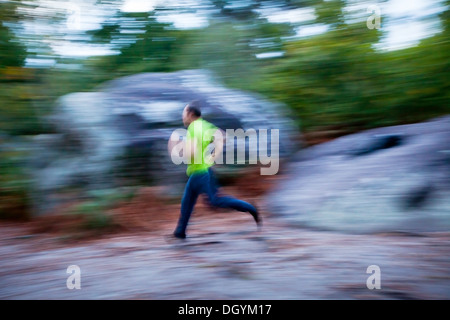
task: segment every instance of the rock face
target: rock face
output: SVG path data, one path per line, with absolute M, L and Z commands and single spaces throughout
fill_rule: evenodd
M 358 233 L 399 231 L 408 232 L 435 231 L 450 231 L 450 117 L 448 116 L 422 123 L 380 128 L 342 137 L 335 140 L 299 151 L 289 168 L 286 176 L 267 200 L 272 212 L 299 226 Z
M 290 120 L 283 116 L 283 106 L 265 101 L 256 95 L 226 88 L 214 81 L 213 75 L 206 71 L 198 70 L 190 70 L 171 73 L 145 73 L 121 78 L 105 83 L 95 92 L 72 93 L 60 98 L 54 113 L 49 119 L 55 128 L 56 134 L 37 136 L 35 140 L 35 152 L 31 163 L 34 185 L 31 197 L 34 203 L 35 213 L 45 213 L 61 203 L 72 200 L 74 190 L 93 189 L 106 189 L 125 184 L 131 178 L 137 179 L 142 183 L 170 183 L 185 176 L 185 165 L 175 166 L 167 153 L 167 141 L 174 129 L 182 128 L 181 114 L 185 105 L 192 100 L 200 100 L 203 106 L 202 111 L 204 117 L 222 129 L 280 129 L 280 156 L 292 154 L 296 147 L 291 137 L 295 129 Z

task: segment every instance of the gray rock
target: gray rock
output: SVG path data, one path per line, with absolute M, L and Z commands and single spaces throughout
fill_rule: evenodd
M 126 184 L 135 179 L 144 184 L 153 183 L 170 185 L 169 190 L 178 190 L 172 186 L 181 185 L 185 177 L 185 165 L 175 166 L 167 153 L 167 141 L 174 129 L 182 128 L 181 114 L 185 105 L 192 100 L 200 100 L 203 105 L 203 117 L 223 129 L 280 129 L 280 155 L 284 156 L 292 154 L 298 147 L 292 138 L 296 129 L 289 119 L 283 115 L 284 106 L 269 102 L 256 95 L 236 90 L 227 89 L 215 81 L 211 73 L 200 70 L 191 70 L 171 73 L 146 73 L 129 76 L 110 81 L 99 87 L 96 92 L 84 92 L 68 94 L 58 100 L 55 112 L 47 119 L 54 125 L 56 134 L 36 137 L 31 165 L 33 176 L 33 188 L 31 196 L 35 205 L 35 213 L 45 213 L 71 198 L 73 189 L 90 190 L 107 189 Z
M 330 142 L 304 149 L 297 153 L 284 178 L 267 200 L 271 211 L 296 225 L 321 229 L 360 233 L 400 231 L 407 232 L 436 231 L 450 231 L 450 117 L 446 116 L 422 123 L 380 128 L 342 137 Z

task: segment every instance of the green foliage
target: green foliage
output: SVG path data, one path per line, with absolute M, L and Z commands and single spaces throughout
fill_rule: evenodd
M 82 228 L 91 229 L 98 229 L 110 227 L 112 224 L 112 218 L 105 213 L 106 209 L 102 203 L 98 203 L 94 201 L 89 201 L 82 203 L 73 208 L 71 214 L 80 216 L 84 219 L 83 223 Z
M 261 90 L 274 99 L 279 100 L 289 105 L 297 114 L 304 126 L 308 127 L 316 125 L 345 124 L 362 121 L 371 116 L 374 111 L 371 104 L 377 89 L 376 84 L 380 77 L 379 70 L 374 64 L 376 54 L 370 45 L 377 39 L 376 33 L 369 34 L 364 24 L 339 28 L 313 38 L 288 43 L 285 47 L 286 57 L 266 68 L 265 73 L 260 82 Z M 353 117 L 356 113 L 360 114 L 360 118 Z M 353 42 L 358 39 L 357 43 Z
M 109 210 L 121 203 L 131 200 L 134 195 L 134 189 L 130 188 L 120 188 L 118 189 L 96 190 L 88 192 L 89 199 L 75 206 L 71 209 L 70 214 L 81 217 L 83 221 L 80 227 L 83 229 L 107 229 L 115 226 L 113 218 L 109 213 Z
M 134 197 L 136 189 L 132 187 L 122 187 L 124 188 L 108 189 L 96 190 L 92 190 L 88 192 L 88 196 L 95 200 L 95 202 L 104 206 L 105 207 L 112 207 L 118 204 L 118 203 L 125 202 L 130 200 Z
M 0 142 L 4 145 L 0 150 L 0 219 L 23 220 L 28 219 L 30 215 L 29 208 L 28 190 L 29 184 L 29 179 L 24 170 L 24 163 L 26 155 L 26 151 L 21 150 L 18 148 L 5 147 L 6 139 L 0 137 Z
M 13 66 L 18 67 L 23 65 L 26 55 L 26 48 L 16 39 L 14 34 L 5 24 L 9 22 L 14 19 L 15 13 L 15 5 L 11 0 L 6 2 L 0 2 L 0 70 L 7 66 Z
M 315 5 L 317 18 L 316 21 L 318 23 L 322 23 L 328 25 L 332 27 L 339 27 L 344 25 L 344 19 L 342 9 L 345 5 L 345 0 L 321 0 Z
M 91 59 L 91 65 L 101 73 L 106 73 L 111 79 L 115 76 L 126 75 L 141 72 L 165 72 L 175 70 L 175 59 L 178 48 L 183 45 L 183 39 L 184 33 L 173 28 L 169 24 L 157 22 L 154 14 L 140 13 L 120 13 L 115 23 L 104 25 L 102 29 L 98 31 L 91 32 L 95 43 L 108 43 L 114 40 L 120 41 L 123 45 L 119 48 L 121 54 L 104 57 L 101 59 Z M 127 21 L 131 26 L 126 35 L 122 33 L 119 25 L 121 21 Z M 142 26 L 142 30 L 136 31 L 136 25 Z
M 0 68 L 7 66 L 22 66 L 24 62 L 26 54 L 26 50 L 19 42 L 15 41 L 11 31 L 7 28 L 0 22 Z
M 259 91 L 272 99 L 284 102 L 292 108 L 306 131 L 325 126 L 339 126 L 359 130 L 373 127 L 414 122 L 420 121 L 450 112 L 449 103 L 449 42 L 448 27 L 441 33 L 422 41 L 418 46 L 392 52 L 376 51 L 373 46 L 381 37 L 380 31 L 367 29 L 365 22 L 348 25 L 342 23 L 343 20 L 335 16 L 339 10 L 326 2 L 326 11 L 319 11 L 322 20 L 334 12 L 328 23 L 334 24 L 334 28 L 324 34 L 284 44 L 286 55 L 263 68 L 257 83 L 244 87 Z M 448 11 L 441 15 L 444 26 L 448 26 Z M 341 1 L 332 1 L 335 5 Z

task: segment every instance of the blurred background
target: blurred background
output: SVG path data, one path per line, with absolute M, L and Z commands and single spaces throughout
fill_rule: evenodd
M 77 0 L 0 0 L 0 298 L 63 299 L 315 299 L 449 299 L 449 272 L 450 188 L 450 58 L 450 0 Z M 213 208 L 199 200 L 189 226 L 188 240 L 178 245 L 167 241 L 178 220 L 182 192 L 187 179 L 184 165 L 174 166 L 167 152 L 167 140 L 174 129 L 182 128 L 181 111 L 192 99 L 201 101 L 204 117 L 223 129 L 280 129 L 279 149 L 280 165 L 278 175 L 261 176 L 259 164 L 214 166 L 223 192 L 258 205 L 265 222 L 260 233 L 249 215 Z M 67 290 L 67 266 L 76 265 L 82 269 L 82 290 Z M 381 290 L 368 290 L 366 268 L 374 265 L 381 270 Z
M 281 154 L 286 163 L 279 174 L 286 174 L 292 190 L 300 191 L 299 185 L 314 185 L 316 180 L 294 183 L 298 169 L 287 164 L 310 159 L 300 152 L 343 136 L 381 127 L 416 123 L 450 114 L 449 93 L 449 1 L 403 0 L 374 1 L 332 0 L 166 0 L 60 0 L 0 1 L 0 219 L 27 220 L 51 213 L 69 212 L 90 217 L 87 226 L 103 228 L 118 222 L 105 212 L 121 203 L 133 200 L 143 187 L 155 186 L 159 193 L 179 199 L 182 190 L 185 168 L 174 166 L 167 157 L 166 142 L 172 130 L 181 127 L 181 110 L 189 100 L 200 99 L 205 103 L 205 117 L 223 128 L 276 128 L 282 130 L 280 141 Z M 434 140 L 442 141 L 435 149 L 441 175 L 435 179 L 430 177 L 433 168 L 417 180 L 403 182 L 408 188 L 406 205 L 422 205 L 432 190 L 441 190 L 448 180 L 448 140 L 446 135 Z M 338 146 L 333 154 L 348 154 L 360 141 L 365 141 L 356 153 L 363 154 L 367 148 L 384 149 L 412 140 L 402 139 L 434 131 L 393 129 L 366 135 Z M 405 154 L 408 163 L 431 152 L 423 148 L 428 142 L 420 142 Z M 244 173 L 223 170 L 222 182 L 233 184 Z M 447 222 L 448 194 L 444 194 L 445 203 L 436 210 Z M 433 126 L 439 133 L 448 132 L 448 118 Z M 267 187 L 262 187 L 250 196 L 264 198 Z M 326 179 L 340 181 L 339 172 L 330 172 Z M 398 159 L 394 157 L 378 160 L 390 166 Z M 380 169 L 384 176 L 362 181 L 366 184 L 390 175 Z M 316 220 L 324 219 L 327 204 Z M 404 175 L 418 171 L 412 166 Z M 331 153 L 314 149 L 321 156 Z M 366 169 L 373 174 L 373 166 L 366 164 Z M 367 172 L 351 180 L 367 177 Z M 355 168 L 352 162 L 346 170 L 351 171 Z M 391 210 L 388 203 L 381 211 Z M 381 183 L 375 190 L 386 189 Z M 253 190 L 248 185 L 240 190 Z

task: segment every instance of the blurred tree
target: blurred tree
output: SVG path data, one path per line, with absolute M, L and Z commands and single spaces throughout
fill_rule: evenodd
M 227 81 L 240 80 L 248 83 L 252 81 L 249 77 L 257 78 L 258 64 L 255 54 L 269 50 L 280 50 L 282 46 L 282 37 L 292 35 L 293 31 L 291 26 L 287 24 L 269 24 L 266 19 L 243 19 L 232 22 L 225 20 L 211 20 L 208 27 L 199 29 L 179 30 L 174 28 L 172 24 L 159 22 L 157 18 L 160 8 L 150 13 L 126 13 L 118 12 L 117 16 L 104 24 L 102 29 L 91 32 L 93 43 L 105 43 L 116 44 L 121 54 L 113 56 L 91 59 L 91 65 L 97 68 L 98 72 L 109 73 L 111 77 L 139 72 L 165 72 L 183 69 L 202 68 L 213 70 Z
M 26 55 L 26 51 L 24 47 L 20 43 L 15 40 L 15 37 L 12 32 L 8 28 L 4 26 L 3 21 L 0 25 L 0 68 L 9 67 L 19 67 L 23 65 L 25 60 Z
M 285 42 L 284 49 L 286 53 L 285 58 L 274 60 L 264 68 L 263 75 L 253 87 L 273 99 L 285 102 L 295 111 L 303 126 L 308 130 L 323 126 L 336 126 L 345 127 L 352 131 L 378 126 L 420 121 L 440 114 L 449 113 L 448 86 L 449 55 L 448 44 L 448 9 L 440 15 L 444 28 L 442 32 L 422 41 L 418 46 L 396 51 L 379 51 L 373 48 L 383 34 L 378 30 L 368 30 L 365 22 L 346 24 L 343 11 L 345 1 L 319 1 L 316 6 L 317 22 L 331 26 L 328 32 L 319 35 L 298 40 Z
M 0 126 L 1 131 L 14 135 L 23 133 L 33 131 L 34 113 L 30 109 L 30 102 L 32 98 L 28 89 L 35 76 L 33 71 L 28 69 L 23 68 L 27 52 L 25 46 L 22 45 L 12 29 L 13 25 L 16 29 L 20 18 L 16 11 L 18 3 L 14 2 L 0 2 L 0 80 L 1 84 L 0 89 Z M 24 128 L 28 125 L 28 129 Z
M 101 72 L 111 73 L 110 77 L 141 72 L 158 72 L 175 70 L 175 66 L 174 59 L 177 55 L 177 50 L 183 43 L 183 32 L 175 29 L 169 23 L 162 23 L 157 21 L 155 12 L 147 13 L 134 13 L 118 12 L 114 18 L 104 24 L 100 30 L 89 32 L 93 37 L 92 41 L 95 43 L 108 43 L 113 45 L 116 50 L 119 50 L 120 54 L 99 58 L 101 59 L 94 58 L 89 60 L 96 61 L 91 64 Z
M 21 67 L 24 63 L 26 56 L 26 50 L 24 46 L 17 40 L 15 34 L 5 25 L 9 23 L 12 24 L 18 20 L 18 17 L 16 13 L 16 4 L 13 2 L 0 2 L 0 68 L 9 67 Z
M 195 45 L 185 46 L 180 56 L 184 59 L 181 64 L 184 68 L 203 68 L 212 70 L 222 77 L 225 82 L 230 86 L 249 88 L 258 78 L 260 74 L 261 68 L 265 63 L 261 60 L 257 59 L 257 54 L 267 52 L 281 50 L 283 46 L 282 37 L 293 35 L 292 27 L 287 24 L 275 24 L 269 23 L 264 19 L 257 19 L 250 22 L 231 23 L 227 22 L 221 23 L 212 23 L 209 27 L 196 32 L 192 32 L 188 42 Z
M 315 5 L 315 12 L 317 16 L 316 21 L 318 23 L 329 25 L 332 29 L 344 26 L 345 22 L 344 15 L 342 11 L 346 4 L 346 0 L 320 0 Z
M 17 27 L 20 17 L 16 11 L 18 2 L 9 1 L 0 3 L 0 219 L 25 219 L 29 217 L 29 211 L 27 191 L 29 178 L 25 168 L 26 159 L 28 151 L 26 142 L 16 136 L 31 133 L 37 133 L 39 125 L 32 108 L 31 102 L 34 97 L 29 89 L 35 79 L 34 71 L 23 68 L 26 57 L 26 49 L 17 38 L 11 27 Z

